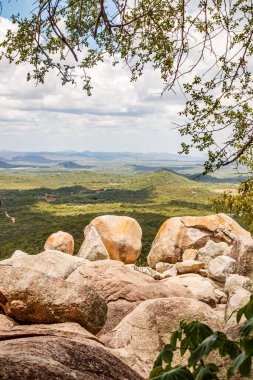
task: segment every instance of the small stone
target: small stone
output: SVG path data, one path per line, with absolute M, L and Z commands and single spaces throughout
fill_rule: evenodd
M 163 272 L 162 276 L 163 274 L 163 278 L 165 278 L 175 276 L 177 275 L 177 270 L 175 265 L 172 266 L 172 267 L 164 272 Z
M 176 267 L 177 271 L 179 274 L 190 273 L 196 273 L 201 269 L 204 267 L 204 263 L 199 261 L 193 260 L 187 260 L 182 262 L 176 263 Z
M 251 292 L 253 291 L 253 284 L 251 280 L 247 277 L 236 274 L 230 274 L 226 279 L 224 290 L 228 293 L 230 294 L 235 292 L 238 289 L 243 288 Z
M 205 262 L 205 264 L 207 264 L 213 259 L 218 256 L 225 255 L 229 254 L 229 247 L 227 243 L 223 242 L 221 242 L 217 243 L 211 240 L 209 240 L 204 247 L 200 248 L 198 252 L 198 259 L 201 261 Z
M 208 270 L 210 277 L 220 282 L 224 282 L 226 281 L 226 277 L 230 274 L 235 273 L 236 269 L 236 260 L 233 259 L 228 256 L 219 256 L 212 260 L 211 260 L 208 266 Z
M 217 301 L 218 304 L 226 304 L 227 302 L 228 297 L 227 296 L 224 292 L 219 289 L 215 289 L 214 291 L 215 297 Z
M 208 270 L 206 269 L 200 269 L 198 273 L 200 275 L 203 277 L 208 277 Z
M 61 231 L 57 231 L 59 232 L 54 233 L 48 237 L 44 247 L 45 251 L 50 250 L 55 250 L 63 252 L 68 254 L 73 255 L 74 251 L 74 241 L 73 236 L 68 233 Z
M 226 319 L 227 323 L 228 321 L 228 326 L 236 325 L 237 324 L 236 317 L 237 311 L 244 306 L 249 302 L 252 293 L 245 289 L 241 288 L 242 289 L 237 289 L 229 299 L 226 308 L 226 314 L 225 312 Z
M 183 254 L 182 256 L 182 260 L 185 261 L 190 260 L 194 260 L 196 259 L 198 255 L 198 251 L 194 249 L 186 249 Z
M 164 278 L 162 274 L 153 269 L 149 267 L 141 267 L 135 266 L 134 268 L 135 270 L 147 275 L 150 276 L 156 280 L 160 280 Z
M 156 271 L 160 272 L 161 273 L 162 273 L 172 268 L 173 268 L 174 265 L 170 263 L 164 262 L 160 262 L 156 264 Z

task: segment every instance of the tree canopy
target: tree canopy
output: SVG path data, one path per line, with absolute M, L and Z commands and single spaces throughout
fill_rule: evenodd
M 106 57 L 110 57 L 113 66 L 124 61 L 129 69 L 131 81 L 135 81 L 142 75 L 146 65 L 151 65 L 160 72 L 164 85 L 160 92 L 171 91 L 182 92 L 185 97 L 185 107 L 181 115 L 182 122 L 178 127 L 182 136 L 187 138 L 182 144 L 182 153 L 189 153 L 192 148 L 207 152 L 208 157 L 205 163 L 205 174 L 223 166 L 234 163 L 246 165 L 250 173 L 252 168 L 253 130 L 252 78 L 253 26 L 253 0 L 84 0 L 36 0 L 34 4 L 34 9 L 26 18 L 13 15 L 13 28 L 8 31 L 5 39 L 0 43 L 1 57 L 17 64 L 29 62 L 31 69 L 27 76 L 28 80 L 34 79 L 38 83 L 44 83 L 49 71 L 56 69 L 63 84 L 75 82 L 77 72 L 81 72 L 84 90 L 90 95 L 92 90 L 91 68 L 103 61 Z M 253 182 L 250 177 L 244 190 L 253 192 Z

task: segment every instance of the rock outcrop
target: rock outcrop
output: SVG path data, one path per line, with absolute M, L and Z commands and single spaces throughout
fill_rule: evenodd
M 215 307 L 217 302 L 217 298 L 215 294 L 215 286 L 213 282 L 209 278 L 205 278 L 197 274 L 184 274 L 161 281 L 169 287 L 177 288 L 177 286 L 182 287 L 182 285 L 186 289 L 191 293 L 191 297 L 208 304 L 212 307 Z
M 220 329 L 219 321 L 209 306 L 201 302 L 191 299 L 179 298 L 157 299 L 144 301 L 125 317 L 115 329 L 100 338 L 112 352 L 128 364 L 132 368 L 136 370 L 139 374 L 143 374 L 147 377 L 152 368 L 154 361 L 165 343 L 169 343 L 171 335 L 179 326 L 180 321 L 184 320 L 188 321 L 199 320 L 207 324 L 211 327 L 216 330 Z M 178 353 L 175 364 L 182 363 L 182 359 Z
M 253 279 L 253 240 L 250 234 L 231 218 L 224 214 L 218 214 L 202 217 L 193 217 L 189 216 L 183 217 L 175 217 L 167 220 L 160 228 L 152 245 L 151 250 L 148 256 L 148 263 L 153 269 L 158 262 L 165 262 L 174 263 L 179 262 L 186 258 L 189 258 L 193 251 L 189 252 L 189 250 L 195 250 L 197 253 L 196 259 L 203 262 L 207 265 L 213 260 L 220 256 L 228 256 L 236 261 L 236 271 L 238 274 L 248 276 Z
M 8 331 L 0 330 L 0 376 L 2 380 L 19 379 L 26 380 L 35 379 L 46 380 L 50 379 L 65 380 L 137 380 L 144 380 L 142 377 L 111 353 L 93 336 L 76 324 L 67 323 L 47 326 L 43 325 L 33 326 L 21 326 Z
M 66 232 L 60 231 L 59 231 L 49 236 L 44 246 L 44 250 L 46 251 L 51 250 L 55 250 L 63 252 L 68 254 L 73 255 L 74 251 L 74 241 L 73 236 Z
M 108 316 L 106 324 L 103 330 L 105 332 L 109 331 L 115 327 L 123 318 L 127 314 L 133 310 L 141 301 L 149 299 L 168 297 L 189 297 L 193 295 L 182 285 L 170 286 L 156 281 L 151 277 L 137 271 L 117 261 L 107 260 L 101 261 L 89 262 L 80 267 L 69 276 L 68 281 L 74 282 L 77 285 L 85 285 L 96 290 L 98 294 L 104 298 L 108 306 Z
M 1 266 L 0 267 L 0 304 L 6 315 L 13 317 L 19 322 L 40 323 L 77 322 L 91 332 L 96 333 L 101 330 L 106 321 L 107 309 L 105 301 L 98 294 L 95 290 L 85 285 L 77 284 L 58 279 L 30 269 L 12 267 L 12 266 Z
M 142 245 L 141 241 L 142 235 L 142 229 L 135 219 L 124 216 L 104 215 L 106 216 L 100 216 L 91 221 L 91 223 L 85 228 L 84 233 L 85 237 L 89 235 L 92 227 L 95 229 L 102 241 L 109 255 L 110 259 L 122 261 L 126 264 L 135 263 L 141 252 Z M 97 245 L 97 239 L 93 244 Z M 89 243 L 90 251 L 92 248 Z

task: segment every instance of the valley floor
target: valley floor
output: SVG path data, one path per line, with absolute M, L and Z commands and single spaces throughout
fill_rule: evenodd
M 233 189 L 236 185 L 224 183 L 207 183 L 191 180 L 167 170 L 161 170 L 153 172 L 145 172 L 129 173 L 117 171 L 111 173 L 92 170 L 4 170 L 0 172 L 0 198 L 1 202 L 0 215 L 0 240 L 1 246 L 0 255 L 1 259 L 8 257 L 17 249 L 33 254 L 41 252 L 48 236 L 59 229 L 68 232 L 74 236 L 76 244 L 75 252 L 77 252 L 83 240 L 83 229 L 96 216 L 106 214 L 127 215 L 136 219 L 140 224 L 143 230 L 143 250 L 139 260 L 139 264 L 145 264 L 147 255 L 157 231 L 163 222 L 170 217 L 184 215 L 206 215 L 214 213 L 211 200 L 219 196 L 223 189 Z M 15 218 L 15 222 L 6 216 L 5 210 L 10 217 Z

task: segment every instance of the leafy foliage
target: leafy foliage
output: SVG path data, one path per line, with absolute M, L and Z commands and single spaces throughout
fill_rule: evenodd
M 92 68 L 109 58 L 113 66 L 123 61 L 129 69 L 131 80 L 137 80 L 143 73 L 146 66 L 151 64 L 155 70 L 159 70 L 162 80 L 165 84 L 161 92 L 169 90 L 182 91 L 185 96 L 185 108 L 182 112 L 182 122 L 178 126 L 181 135 L 187 139 L 182 144 L 182 152 L 188 154 L 193 147 L 208 154 L 204 171 L 206 174 L 231 163 L 245 166 L 252 174 L 253 130 L 253 84 L 252 71 L 253 35 L 253 6 L 251 0 L 171 0 L 139 0 L 135 1 L 123 0 L 38 0 L 34 2 L 33 12 L 24 18 L 14 14 L 12 20 L 14 24 L 0 44 L 1 58 L 16 64 L 28 62 L 31 69 L 27 76 L 28 80 L 34 79 L 38 83 L 44 83 L 50 70 L 56 70 L 63 85 L 67 83 L 75 83 L 77 77 L 81 76 L 84 90 L 90 95 L 92 90 Z M 247 221 L 251 219 L 253 194 L 251 174 L 249 180 L 242 184 L 236 196 L 225 194 L 224 200 L 217 205 L 224 210 L 242 215 Z
M 158 380 L 167 379 L 174 380 L 181 379 L 185 374 L 185 379 L 207 380 L 218 379 L 219 372 L 220 368 L 214 363 L 208 361 L 208 356 L 211 352 L 216 350 L 221 358 L 228 357 L 232 360 L 227 372 L 227 378 L 230 379 L 237 371 L 243 377 L 250 377 L 251 371 L 253 352 L 253 296 L 251 296 L 250 301 L 238 311 L 237 316 L 238 323 L 244 315 L 246 320 L 240 329 L 240 338 L 236 341 L 231 340 L 222 332 L 215 332 L 205 324 L 198 321 L 193 321 L 189 323 L 182 321 L 178 330 L 173 333 L 171 337 L 170 344 L 165 345 L 154 364 L 153 369 L 150 374 L 149 379 Z M 184 366 L 179 366 L 173 367 L 173 358 L 175 350 L 180 350 L 181 356 L 188 352 L 188 364 Z

